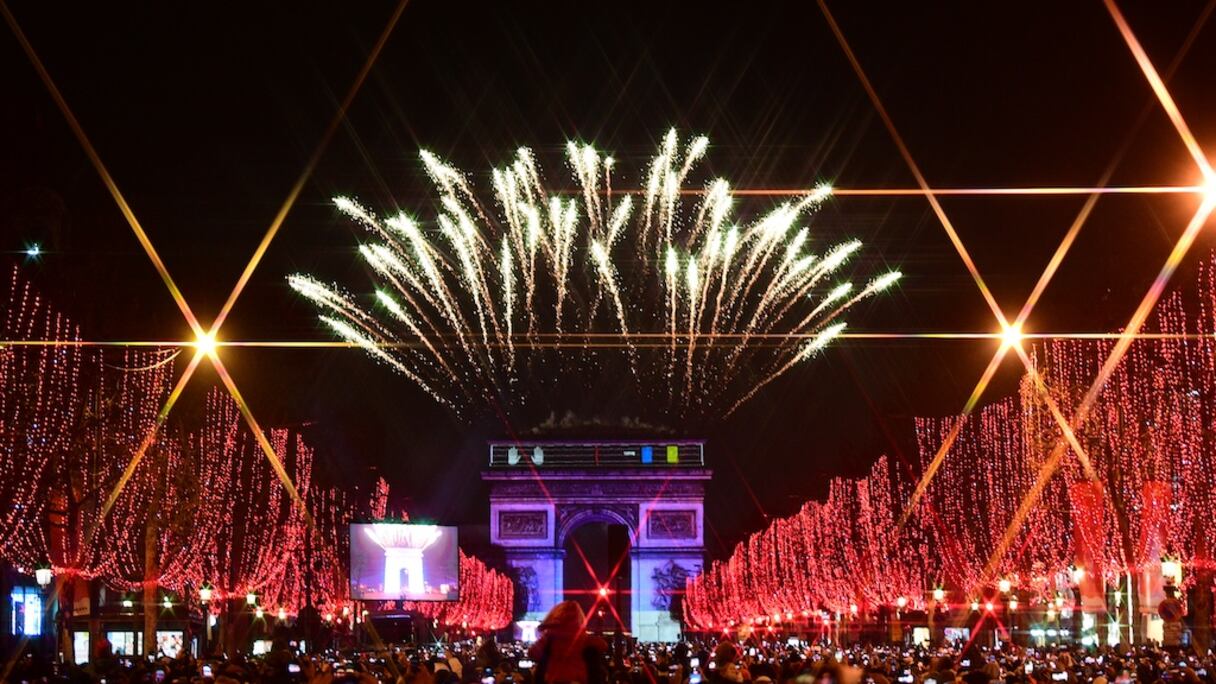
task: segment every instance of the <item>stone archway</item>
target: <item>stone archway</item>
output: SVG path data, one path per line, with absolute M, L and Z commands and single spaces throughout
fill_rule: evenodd
M 585 507 L 566 506 L 562 509 L 568 513 L 563 517 L 559 517 L 557 523 L 558 527 L 555 542 L 556 548 L 563 548 L 568 540 L 568 536 L 584 525 L 600 522 L 625 526 L 629 531 L 631 538 L 636 538 L 637 532 L 637 519 L 627 507 L 608 505 L 593 505 Z
M 564 599 L 577 601 L 585 611 L 589 630 L 600 633 L 631 631 L 632 591 L 631 553 L 636 531 L 627 518 L 616 511 L 596 507 L 568 517 L 558 530 L 557 546 L 564 552 L 563 575 Z
M 651 441 L 490 443 L 489 467 L 481 476 L 490 485 L 491 541 L 504 549 L 507 562 L 515 572 L 517 588 L 525 598 L 525 622 L 539 621 L 564 595 L 565 542 L 580 527 L 593 521 L 624 525 L 630 534 L 630 632 L 642 641 L 674 641 L 680 637 L 680 625 L 670 614 L 671 599 L 684 576 L 699 574 L 704 561 L 703 512 L 704 486 L 713 473 L 703 465 L 703 441 Z

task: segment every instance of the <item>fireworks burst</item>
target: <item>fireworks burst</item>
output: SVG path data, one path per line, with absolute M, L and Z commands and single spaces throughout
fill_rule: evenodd
M 675 130 L 668 132 L 645 173 L 641 192 L 612 191 L 614 161 L 588 145 L 568 142 L 565 155 L 577 189 L 563 194 L 547 189 L 532 151 L 522 147 L 509 165 L 492 171 L 493 206 L 481 202 L 465 175 L 425 150 L 419 156 L 438 193 L 436 221 L 428 226 L 405 214 L 382 218 L 350 198 L 336 197 L 335 204 L 370 236 L 358 249 L 377 280 L 375 295 L 368 302 L 307 275 L 290 275 L 289 285 L 320 308 L 321 318 L 337 335 L 402 373 L 440 402 L 459 411 L 489 403 L 509 406 L 539 400 L 535 387 L 548 379 L 596 368 L 603 374 L 608 356 L 615 356 L 632 377 L 636 397 L 647 404 L 661 396 L 664 410 L 682 416 L 728 414 L 772 380 L 818 352 L 845 329 L 840 316 L 859 301 L 892 285 L 901 274 L 888 272 L 857 287 L 841 274 L 861 245 L 856 239 L 826 246 L 818 256 L 810 250 L 809 219 L 832 191 L 827 185 L 777 206 L 748 222 L 737 220 L 729 182 L 718 178 L 706 184 L 695 202 L 682 199 L 689 173 L 708 150 L 708 138 L 698 136 L 681 147 Z

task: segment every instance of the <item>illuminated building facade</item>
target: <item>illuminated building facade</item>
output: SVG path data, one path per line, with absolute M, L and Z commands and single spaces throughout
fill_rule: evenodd
M 624 526 L 629 534 L 628 560 L 618 563 L 620 573 L 629 572 L 628 597 L 619 596 L 615 577 L 602 577 L 596 605 L 628 600 L 629 633 L 644 641 L 675 641 L 682 629 L 673 612 L 673 601 L 678 606 L 685 578 L 700 573 L 704 560 L 704 486 L 713 473 L 704 466 L 704 442 L 682 440 L 643 441 L 559 441 L 494 442 L 489 445 L 489 466 L 481 476 L 490 486 L 491 541 L 504 549 L 526 612 L 518 627 L 524 637 L 554 604 L 568 596 L 564 582 L 566 562 L 580 562 L 568 556 L 567 543 L 578 529 L 593 522 Z

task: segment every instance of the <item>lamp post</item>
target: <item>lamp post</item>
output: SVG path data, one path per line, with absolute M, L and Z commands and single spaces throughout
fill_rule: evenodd
M 1074 584 L 1079 585 L 1083 582 L 1086 576 L 1086 572 L 1084 568 L 1079 566 L 1074 566 L 1070 573 Z
M 938 616 L 946 597 L 945 589 L 938 585 L 932 592 L 932 601 L 927 612 L 930 640 L 931 644 L 941 643 L 944 639 L 939 640 L 938 635 Z
M 208 656 L 208 643 L 210 639 L 210 630 L 211 624 L 210 619 L 209 604 L 213 596 L 213 590 L 209 584 L 203 583 L 200 587 L 198 593 L 202 611 L 203 628 L 201 634 L 200 654 L 203 659 Z
M 890 641 L 900 643 L 904 641 L 903 617 L 903 612 L 908 604 L 908 599 L 901 595 L 895 600 L 895 609 L 893 613 L 893 618 L 889 621 L 888 630 Z
M 43 628 L 49 632 L 52 655 L 57 647 L 57 631 L 49 593 L 49 588 L 53 580 L 53 570 L 49 564 L 35 568 L 35 579 L 41 590 L 43 605 Z
M 1173 558 L 1167 557 L 1162 560 L 1161 566 L 1163 579 L 1167 583 L 1176 586 L 1182 586 L 1183 572 L 1181 561 Z
M 238 648 L 248 648 L 250 645 L 249 639 L 254 637 L 257 633 L 259 628 L 258 622 L 262 620 L 264 616 L 264 609 L 258 605 L 258 595 L 253 591 L 248 591 L 245 597 L 246 609 L 250 616 L 250 622 L 248 634 L 244 644 Z
M 121 599 L 120 604 L 123 612 L 129 616 L 131 623 L 130 625 L 132 638 L 131 651 L 132 656 L 138 655 L 140 651 L 146 649 L 146 640 L 140 639 L 140 626 L 141 616 L 136 613 L 134 600 L 128 595 Z

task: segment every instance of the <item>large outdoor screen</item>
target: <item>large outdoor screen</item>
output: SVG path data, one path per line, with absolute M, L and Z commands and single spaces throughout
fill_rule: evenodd
M 350 525 L 351 581 L 351 597 L 358 600 L 454 601 L 459 599 L 459 564 L 457 538 L 457 528 L 418 524 L 384 523 L 354 523 Z

